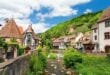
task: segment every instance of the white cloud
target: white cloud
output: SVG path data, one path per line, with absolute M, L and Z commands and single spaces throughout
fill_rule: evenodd
M 41 23 L 33 23 L 33 25 L 32 22 L 28 19 L 22 19 L 24 20 L 15 19 L 17 24 L 20 26 L 22 26 L 25 31 L 26 27 L 27 29 L 30 24 L 32 24 L 32 26 L 35 32 L 35 33 L 39 33 L 44 32 L 48 29 L 49 29 L 48 25 L 50 24 L 43 23 L 39 22 Z
M 90 9 L 86 9 L 84 13 L 84 14 L 91 13 L 93 11 Z
M 39 33 L 44 32 L 50 28 L 50 27 L 47 26 L 50 24 L 40 23 L 35 23 L 37 24 L 33 24 L 33 28 L 36 33 Z
M 45 20 L 45 18 L 49 17 L 49 18 L 61 16 L 65 16 L 76 15 L 78 10 L 73 9 L 72 7 L 76 6 L 74 5 L 82 4 L 92 1 L 90 0 L 1 0 L 0 3 L 0 22 L 4 23 L 1 21 L 5 18 L 13 18 L 11 17 L 15 18 L 18 24 L 23 26 L 24 30 L 29 24 L 33 24 L 30 19 L 31 18 L 28 18 L 32 13 L 34 10 L 38 11 L 42 9 L 42 7 L 48 8 L 52 10 L 51 11 L 45 14 L 39 13 L 38 15 L 36 12 L 37 17 L 43 21 Z M 48 28 L 49 27 L 45 26 L 49 24 L 41 23 L 37 23 L 33 25 L 34 27 L 34 28 L 38 29 L 38 31 L 34 30 L 37 32 L 42 32 L 48 29 Z

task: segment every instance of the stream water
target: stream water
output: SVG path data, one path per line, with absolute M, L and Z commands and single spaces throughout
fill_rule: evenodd
M 66 75 L 66 73 L 64 69 L 60 64 L 58 61 L 48 61 L 48 62 L 47 66 L 43 75 Z

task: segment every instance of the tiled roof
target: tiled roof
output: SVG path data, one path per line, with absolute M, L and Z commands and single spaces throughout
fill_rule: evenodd
M 22 27 L 20 26 L 19 25 L 19 30 L 22 35 L 24 31 Z
M 11 37 L 20 38 L 21 32 L 20 34 L 19 28 L 14 20 L 15 19 L 8 19 L 6 22 L 5 26 L 1 28 L 3 29 L 0 30 L 0 36 L 3 37 L 9 37 L 10 38 Z
M 110 19 L 110 7 L 108 8 L 104 11 L 103 12 L 101 16 L 98 21 L 99 22 L 103 21 L 107 19 Z

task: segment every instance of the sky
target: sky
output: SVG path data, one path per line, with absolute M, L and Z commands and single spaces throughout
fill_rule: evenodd
M 59 23 L 63 22 L 75 17 L 80 16 L 80 15 L 98 11 L 103 10 L 110 6 L 110 0 L 0 0 L 0 25 L 1 23 L 4 27 L 5 22 L 4 19 L 7 18 L 14 18 L 17 24 L 17 25 L 22 26 L 24 30 L 31 24 L 32 24 L 33 28 L 36 33 L 40 33 L 44 32 L 50 28 L 58 24 Z

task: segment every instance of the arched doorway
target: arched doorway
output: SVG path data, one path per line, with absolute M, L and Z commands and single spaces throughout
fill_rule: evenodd
M 110 45 L 106 45 L 105 48 L 105 53 L 110 53 Z

